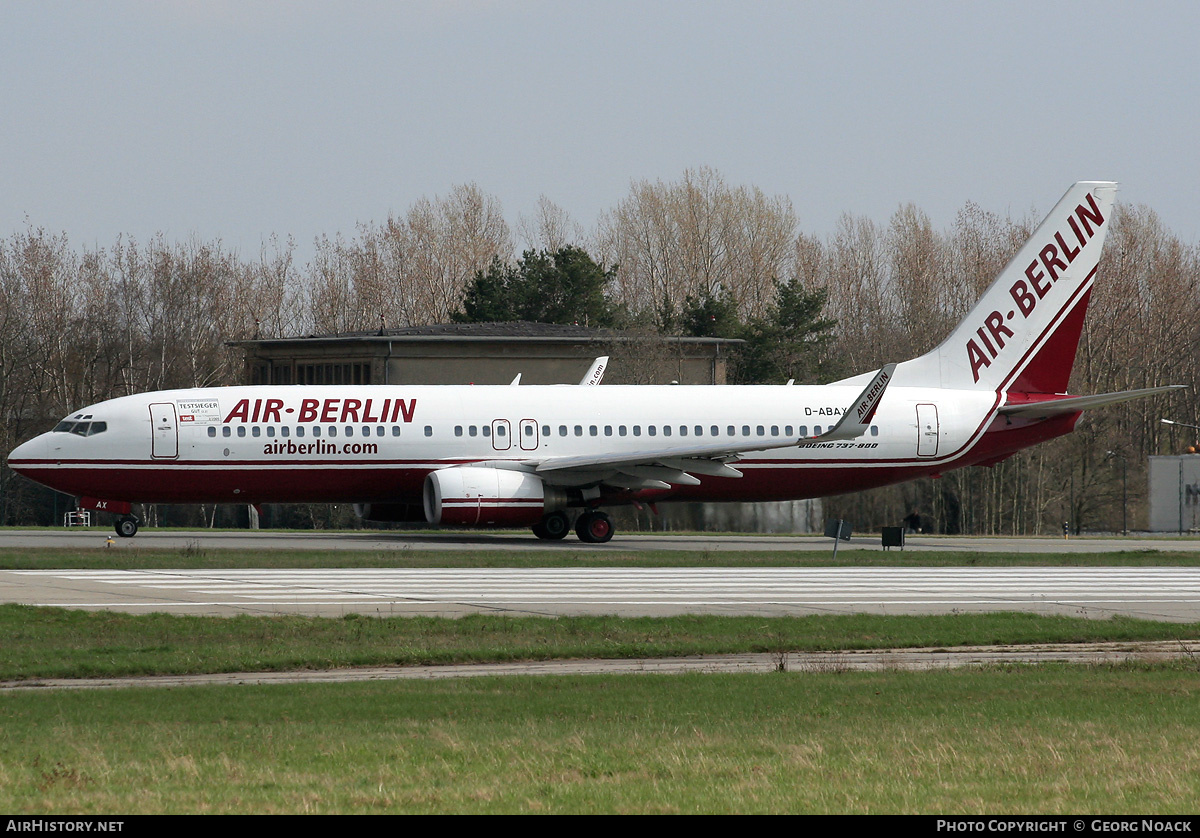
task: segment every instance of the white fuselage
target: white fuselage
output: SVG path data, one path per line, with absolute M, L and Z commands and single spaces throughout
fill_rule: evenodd
M 887 484 L 979 461 L 1009 446 L 982 445 L 1000 400 L 997 392 L 896 387 L 886 393 L 867 433 L 853 440 L 804 442 L 836 423 L 859 391 L 855 386 L 563 386 L 266 386 L 167 391 L 117 398 L 75 412 L 63 422 L 80 424 L 44 434 L 17 448 L 9 458 L 14 469 L 58 490 L 81 496 L 133 502 L 418 502 L 424 477 L 432 471 L 475 463 L 510 469 L 531 469 L 554 458 L 651 453 L 655 460 L 728 446 L 739 451 L 735 464 L 744 477 L 702 476 L 698 485 L 678 485 L 642 495 L 650 499 L 771 500 L 813 497 Z M 586 469 L 542 476 L 547 483 L 583 487 L 592 482 Z

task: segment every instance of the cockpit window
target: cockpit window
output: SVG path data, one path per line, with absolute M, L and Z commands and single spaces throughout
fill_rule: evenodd
M 81 436 L 93 436 L 107 431 L 107 423 L 102 421 L 92 421 L 94 422 L 65 420 L 59 423 L 53 430 L 53 432 L 60 433 L 72 433 Z

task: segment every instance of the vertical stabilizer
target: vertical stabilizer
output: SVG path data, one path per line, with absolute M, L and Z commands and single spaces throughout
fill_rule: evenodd
M 964 321 L 932 352 L 897 366 L 896 379 L 901 386 L 939 386 L 944 388 L 1000 390 L 1019 392 L 1064 393 L 1075 357 L 1090 292 L 1114 205 L 1117 183 L 1107 182 L 1079 182 L 1071 187 L 982 297 Z

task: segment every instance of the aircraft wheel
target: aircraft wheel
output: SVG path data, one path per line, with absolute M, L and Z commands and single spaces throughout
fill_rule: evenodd
M 556 540 L 564 538 L 570 530 L 570 524 L 565 512 L 558 511 L 545 515 L 542 520 L 532 527 L 533 532 L 538 538 L 548 540 Z
M 136 535 L 138 531 L 138 523 L 136 518 L 130 517 L 124 517 L 117 520 L 115 526 L 115 530 L 118 535 L 125 538 L 130 538 Z
M 587 543 L 604 543 L 609 541 L 615 532 L 610 517 L 602 511 L 589 511 L 580 516 L 576 524 L 576 532 L 581 541 Z

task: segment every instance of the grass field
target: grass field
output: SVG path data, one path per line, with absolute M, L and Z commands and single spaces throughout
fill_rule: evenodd
M 924 672 L 783 672 L 759 675 L 507 677 L 448 681 L 64 691 L 0 692 L 0 810 L 15 814 L 240 812 L 287 813 L 551 812 L 724 813 L 1193 813 L 1200 794 L 1200 673 L 1193 659 L 1162 666 L 1031 666 Z M 922 617 L 839 616 L 784 618 L 410 618 L 196 617 L 72 611 L 0 605 L 0 678 L 73 677 L 581 657 L 641 657 L 706 653 L 1200 638 L 1200 625 L 1007 614 Z M 682 565 L 686 566 L 831 565 L 828 554 L 662 554 L 499 553 L 272 554 L 190 549 L 171 551 L 1 551 L 1 567 L 257 567 Z M 1195 555 L 1132 553 L 1096 556 L 842 551 L 839 565 L 1068 564 L 1191 565 Z
M 1200 676 L 1185 667 L 1039 667 L 913 673 L 828 673 L 476 679 L 458 681 L 0 694 L 0 810 L 17 813 L 259 812 L 264 813 L 514 812 L 761 813 L 1193 813 L 1200 794 Z
M 686 655 L 1004 645 L 1050 643 L 1200 639 L 1200 625 L 1117 618 L 1098 620 L 1019 613 L 925 616 L 844 615 L 775 618 L 706 616 L 654 618 L 581 617 L 550 618 L 473 615 L 457 618 L 318 618 L 290 616 L 228 618 L 158 614 L 141 615 L 4 605 L 0 609 L 0 679 L 117 677 L 140 675 L 319 669 L 364 666 L 500 662 L 559 659 L 673 657 Z

